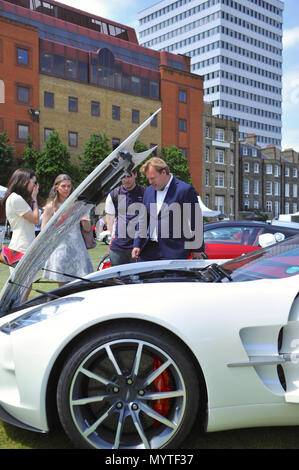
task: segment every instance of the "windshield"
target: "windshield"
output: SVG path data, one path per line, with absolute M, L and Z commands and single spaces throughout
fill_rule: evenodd
M 299 237 L 295 236 L 285 241 L 264 249 L 260 249 L 248 255 L 230 261 L 222 265 L 222 267 L 231 272 L 231 281 L 238 282 L 262 279 L 276 279 L 288 277 L 295 275 L 299 273 Z

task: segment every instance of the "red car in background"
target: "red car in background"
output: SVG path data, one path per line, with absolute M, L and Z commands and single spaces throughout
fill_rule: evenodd
M 233 259 L 261 248 L 259 244 L 259 236 L 268 233 L 272 234 L 281 233 L 286 238 L 299 234 L 299 223 L 298 228 L 294 228 L 272 224 L 264 222 L 252 221 L 231 221 L 227 222 L 223 222 L 204 224 L 204 233 L 205 253 L 208 259 Z M 98 270 L 102 270 L 111 266 L 110 263 L 109 253 L 100 261 Z
M 204 225 L 204 231 L 205 253 L 209 259 L 232 259 L 251 252 L 261 248 L 259 244 L 259 236 L 268 233 L 272 234 L 281 233 L 286 238 L 299 234 L 299 228 L 292 228 L 284 226 L 270 224 L 270 223 L 254 221 L 231 221 L 229 222 L 223 222 L 207 224 Z

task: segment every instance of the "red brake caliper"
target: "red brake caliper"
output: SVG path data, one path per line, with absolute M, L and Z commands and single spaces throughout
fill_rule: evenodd
M 170 391 L 173 389 L 169 385 L 170 377 L 165 369 L 154 381 L 155 392 L 163 392 Z M 166 416 L 170 408 L 170 399 L 158 399 L 160 400 L 155 400 L 154 405 L 154 410 L 160 414 Z M 154 370 L 157 370 L 162 364 L 162 362 L 157 356 L 154 360 Z M 155 422 L 155 427 L 159 424 L 156 420 Z

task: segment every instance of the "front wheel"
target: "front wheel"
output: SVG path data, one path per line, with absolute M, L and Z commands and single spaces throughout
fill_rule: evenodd
M 199 384 L 191 361 L 185 350 L 169 335 L 150 327 L 127 326 L 114 326 L 95 333 L 92 337 L 86 338 L 70 355 L 62 371 L 58 384 L 57 397 L 59 415 L 64 429 L 75 445 L 81 448 L 114 449 L 155 449 L 168 447 L 175 448 L 189 433 L 197 415 L 199 396 Z

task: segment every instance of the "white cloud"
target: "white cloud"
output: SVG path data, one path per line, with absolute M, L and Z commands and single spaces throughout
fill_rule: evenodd
M 297 106 L 299 103 L 299 65 L 295 65 L 292 69 L 286 71 L 283 76 L 283 106 L 288 108 Z
M 295 27 L 295 28 L 284 30 L 283 37 L 283 46 L 285 49 L 296 45 L 299 41 L 299 27 Z
M 123 1 L 116 0 L 63 0 L 62 3 L 89 13 L 117 22 L 130 26 L 136 20 L 137 22 L 137 9 L 135 0 L 121 0 Z
M 282 145 L 282 149 L 285 150 L 291 148 L 298 152 L 299 152 L 298 135 L 299 137 L 299 128 L 297 129 L 288 129 L 284 131 L 283 130 Z

